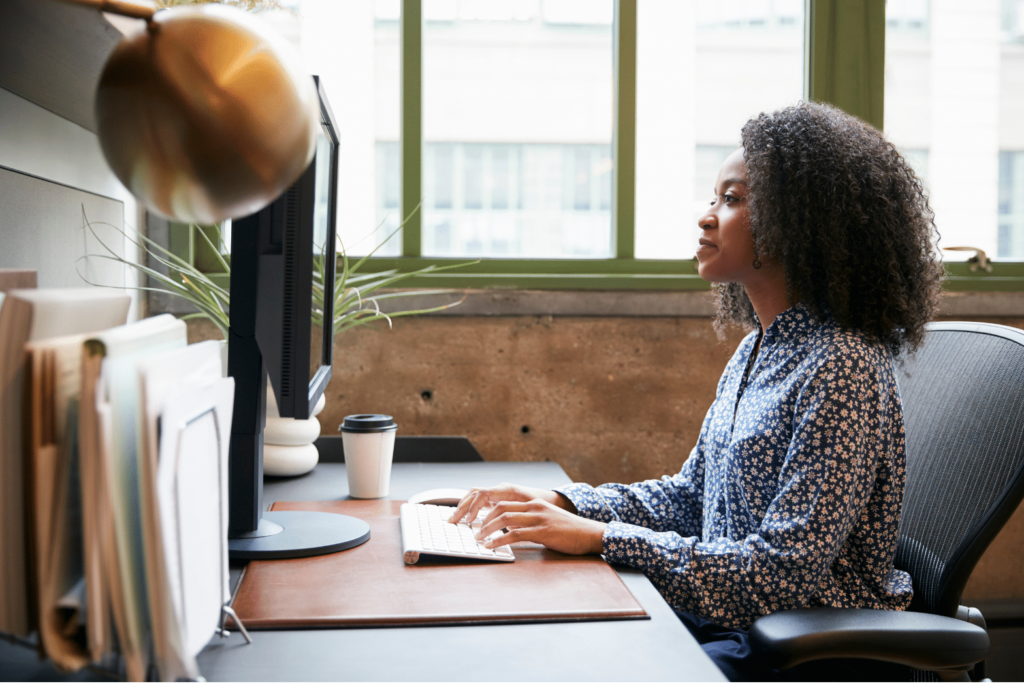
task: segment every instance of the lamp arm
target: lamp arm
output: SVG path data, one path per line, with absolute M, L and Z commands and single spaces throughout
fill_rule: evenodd
M 147 21 L 151 20 L 157 9 L 143 6 L 122 0 L 60 0 L 63 2 L 93 8 L 100 11 L 138 19 L 142 19 Z

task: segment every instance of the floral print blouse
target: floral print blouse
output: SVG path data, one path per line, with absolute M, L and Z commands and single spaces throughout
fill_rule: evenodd
M 570 485 L 559 489 L 584 517 L 609 523 L 602 539 L 606 560 L 642 570 L 672 606 L 731 628 L 746 629 L 759 617 L 776 610 L 811 606 L 906 609 L 913 593 L 909 574 L 892 568 L 905 478 L 905 452 L 902 408 L 891 357 L 885 348 L 830 322 L 818 322 L 799 304 L 784 312 L 766 329 L 756 358 L 752 357 L 758 333 L 747 335 L 726 367 L 694 448 L 678 474 L 634 484 Z

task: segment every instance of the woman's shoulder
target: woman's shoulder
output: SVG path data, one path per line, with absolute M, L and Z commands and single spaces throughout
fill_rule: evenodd
M 805 355 L 814 368 L 827 371 L 874 377 L 892 377 L 893 363 L 891 354 L 886 346 L 880 342 L 874 340 L 863 332 L 855 329 L 840 328 L 833 322 L 822 322 L 809 335 L 805 341 Z
M 833 320 L 827 319 L 818 323 L 812 331 L 808 344 L 814 349 L 826 355 L 854 355 L 867 356 L 872 358 L 881 355 L 887 358 L 891 358 L 885 345 L 873 339 L 861 330 L 839 327 Z

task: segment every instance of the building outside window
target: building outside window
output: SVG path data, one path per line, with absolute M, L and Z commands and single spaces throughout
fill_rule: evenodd
M 1024 225 L 1021 221 L 1021 178 L 1017 151 L 1024 150 L 1024 133 L 1018 123 L 1024 120 L 1024 45 L 1021 41 L 1024 3 L 1014 0 L 979 0 L 968 4 L 951 0 L 888 0 L 887 5 L 885 123 L 886 135 L 904 152 L 928 187 L 943 247 L 968 246 L 980 248 L 996 259 L 1024 260 Z M 947 253 L 947 260 L 964 260 L 968 253 Z
M 1024 151 L 1001 151 L 999 155 L 999 181 L 997 255 L 1001 257 L 1024 257 Z
M 424 0 L 423 58 L 422 255 L 430 257 L 557 258 L 613 257 L 613 0 Z M 886 11 L 885 131 L 929 187 L 943 246 L 977 246 L 998 259 L 1024 259 L 1021 157 L 1024 149 L 1024 43 L 1024 0 L 887 0 Z M 804 0 L 689 1 L 638 0 L 635 256 L 639 259 L 692 259 L 697 233 L 695 221 L 710 198 L 718 165 L 739 143 L 739 129 L 749 117 L 797 102 L 802 95 Z M 294 0 L 289 11 L 267 15 L 300 47 L 309 71 L 322 75 L 342 130 L 339 222 L 343 243 L 352 254 L 365 254 L 395 230 L 400 219 L 400 0 Z M 377 254 L 399 256 L 402 237 L 395 235 Z

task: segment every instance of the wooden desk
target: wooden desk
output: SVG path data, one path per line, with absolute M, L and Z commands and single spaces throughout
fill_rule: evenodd
M 208 680 L 241 681 L 721 681 L 725 679 L 643 574 L 622 567 L 616 570 L 651 618 L 646 620 L 451 627 L 265 631 L 252 631 L 254 643 L 248 646 L 237 632 L 227 639 L 215 638 L 198 658 L 202 674 Z M 405 499 L 422 490 L 438 487 L 486 486 L 505 481 L 554 488 L 570 481 L 556 463 L 479 462 L 454 464 L 394 464 L 389 499 Z M 334 500 L 348 498 L 344 464 L 321 464 L 310 474 L 296 479 L 267 479 L 264 495 L 266 505 L 275 500 Z
M 199 667 L 207 681 L 576 681 L 725 681 L 720 673 L 644 575 L 628 568 L 615 568 L 651 620 L 606 621 L 485 626 L 266 631 L 252 631 L 253 645 L 247 645 L 239 632 L 225 639 L 215 638 L 199 656 Z M 553 488 L 570 481 L 556 463 L 474 462 L 470 463 L 406 463 L 393 465 L 390 499 L 404 499 L 429 488 L 488 486 L 504 481 Z M 335 500 L 348 498 L 344 464 L 321 463 L 311 474 L 293 479 L 266 479 L 265 503 L 288 500 Z M 87 669 L 67 677 L 38 659 L 32 649 L 0 639 L 0 680 L 31 681 L 92 680 L 102 677 Z M 234 581 L 242 569 L 232 568 Z

